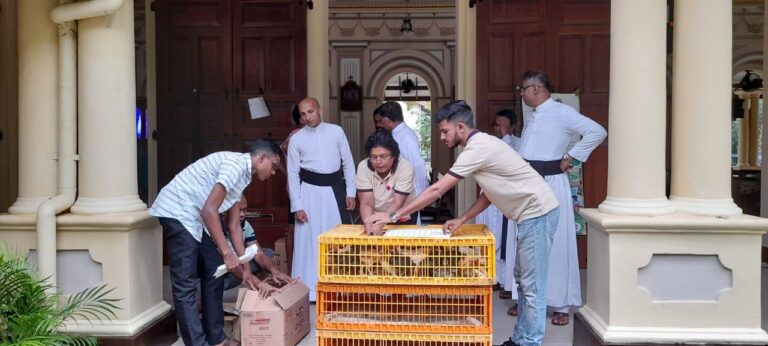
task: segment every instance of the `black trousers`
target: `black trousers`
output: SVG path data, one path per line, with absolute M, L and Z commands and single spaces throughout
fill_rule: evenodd
M 211 238 L 204 231 L 202 241 L 198 242 L 178 220 L 170 218 L 159 218 L 170 256 L 170 274 L 175 312 L 183 341 L 188 346 L 205 346 L 219 344 L 225 340 L 223 329 L 223 308 L 222 303 L 224 276 L 215 279 L 211 276 L 222 260 Z M 199 282 L 200 286 L 203 308 L 203 317 L 202 322 L 198 316 L 197 302 L 195 294 Z

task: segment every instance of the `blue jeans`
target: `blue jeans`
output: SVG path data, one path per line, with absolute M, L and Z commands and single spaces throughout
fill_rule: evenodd
M 518 298 L 519 314 L 512 338 L 513 342 L 521 346 L 540 345 L 544 336 L 546 321 L 547 284 L 549 260 L 549 255 L 559 216 L 559 209 L 555 208 L 544 215 L 523 221 L 517 224 L 517 256 L 514 271 L 515 278 L 518 283 Z

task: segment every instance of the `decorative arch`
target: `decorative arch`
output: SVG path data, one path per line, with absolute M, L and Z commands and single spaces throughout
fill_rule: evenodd
M 436 63 L 440 67 L 437 60 L 422 52 L 409 50 L 410 51 L 400 51 L 398 56 L 393 56 L 372 67 L 373 71 L 365 89 L 368 97 L 377 97 L 379 91 L 383 89 L 387 81 L 392 77 L 401 72 L 411 72 L 416 73 L 426 80 L 432 92 L 433 98 L 446 96 L 446 89 L 443 78 L 435 65 Z M 386 57 L 381 57 L 380 60 Z
M 740 80 L 740 74 L 746 70 L 750 70 L 754 73 L 759 75 L 763 78 L 763 57 L 762 52 L 758 51 L 751 51 L 734 57 L 732 75 L 734 78 L 734 83 L 739 82 L 736 79 L 738 74 Z

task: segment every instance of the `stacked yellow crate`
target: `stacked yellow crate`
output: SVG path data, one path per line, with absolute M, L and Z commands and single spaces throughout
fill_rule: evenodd
M 495 282 L 494 238 L 484 225 L 464 225 L 450 237 L 382 237 L 365 235 L 362 225 L 341 225 L 320 236 L 320 270 L 316 305 L 317 346 L 451 345 L 460 346 L 490 346 L 492 341 L 492 286 Z M 416 226 L 393 226 L 386 229 L 414 228 Z M 431 230 L 440 229 L 439 225 L 421 228 Z

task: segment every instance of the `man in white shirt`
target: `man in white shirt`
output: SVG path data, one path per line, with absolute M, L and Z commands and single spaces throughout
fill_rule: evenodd
M 414 131 L 405 124 L 401 106 L 396 102 L 390 101 L 381 105 L 377 110 L 381 119 L 378 126 L 390 132 L 400 148 L 400 156 L 408 161 L 413 165 L 415 172 L 414 186 L 416 195 L 424 191 L 429 184 L 427 175 L 425 162 L 421 155 L 421 151 L 418 137 Z
M 315 98 L 306 98 L 299 103 L 299 110 L 305 123 L 304 127 L 293 135 L 288 145 L 287 170 L 291 208 L 296 220 L 292 269 L 292 276 L 299 278 L 310 288 L 309 301 L 315 301 L 315 289 L 318 276 L 318 238 L 320 234 L 341 223 L 352 224 L 351 211 L 355 209 L 355 166 L 347 139 L 341 127 L 337 125 L 322 122 L 322 110 Z
M 253 176 L 263 181 L 271 177 L 280 165 L 280 148 L 271 140 L 258 140 L 251 147 L 250 153 L 217 152 L 198 160 L 180 172 L 162 189 L 148 214 L 159 218 L 170 257 L 170 270 L 174 306 L 182 338 L 186 345 L 224 345 L 226 338 L 219 320 L 223 320 L 221 309 L 203 309 L 203 324 L 199 319 L 195 293 L 199 278 L 203 305 L 221 299 L 222 280 L 198 272 L 198 264 L 208 264 L 223 260 L 228 270 L 242 272 L 243 280 L 256 289 L 249 268 L 239 265 L 238 257 L 244 253 L 242 231 L 231 233 L 236 253 L 231 252 L 221 226 L 219 214 L 228 210 L 237 203 Z
M 523 102 L 534 109 L 524 126 L 519 152 L 545 179 L 557 197 L 560 204 L 560 214 L 558 228 L 554 238 L 550 258 L 548 297 L 547 305 L 554 309 L 552 325 L 565 325 L 569 323 L 569 313 L 571 308 L 581 306 L 581 294 L 573 203 L 567 171 L 573 159 L 586 162 L 590 154 L 605 138 L 607 134 L 604 128 L 567 105 L 556 101 L 550 97 L 551 88 L 547 75 L 541 71 L 527 71 L 523 76 L 520 92 Z M 580 140 L 570 149 L 571 139 L 576 135 L 581 136 Z
M 478 131 L 474 127 L 472 109 L 462 100 L 446 104 L 435 114 L 435 120 L 439 127 L 442 141 L 451 149 L 461 144 L 464 148 L 447 174 L 436 183 L 429 187 L 413 201 L 392 213 L 377 213 L 363 222 L 371 224 L 394 223 L 402 216 L 407 215 L 433 202 L 469 175 L 473 176 L 483 191 L 472 206 L 461 217 L 445 222 L 444 231 L 450 233 L 493 203 L 510 219 L 517 222 L 518 234 L 516 241 L 517 261 L 515 275 L 519 282 L 518 294 L 521 306 L 519 317 L 513 333 L 512 341 L 516 344 L 525 346 L 540 345 L 545 331 L 546 309 L 545 288 L 547 283 L 548 257 L 558 218 L 558 203 L 547 183 L 515 151 L 498 138 Z

